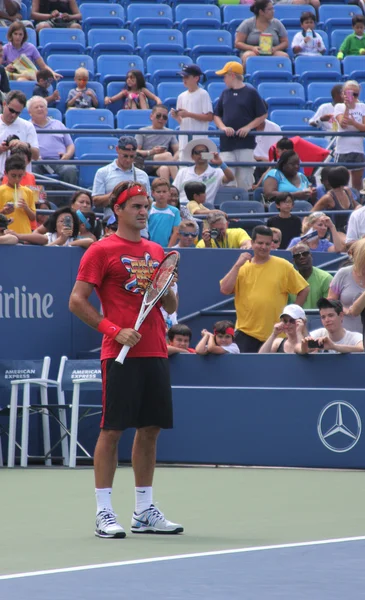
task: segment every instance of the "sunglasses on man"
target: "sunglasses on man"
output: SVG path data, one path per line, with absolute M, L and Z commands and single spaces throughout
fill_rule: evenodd
M 159 113 L 158 113 L 154 116 L 158 119 L 162 119 L 166 121 L 168 120 L 168 115 Z
M 197 234 L 195 233 L 185 232 L 179 231 L 179 235 L 186 238 L 189 237 L 191 238 L 195 238 Z
M 303 257 L 305 258 L 309 256 L 310 254 L 310 252 L 308 251 L 301 251 L 303 252 L 299 252 L 295 254 L 293 254 L 293 258 L 297 258 L 302 256 Z
M 21 111 L 17 111 L 14 109 L 8 106 L 7 107 L 11 114 L 14 114 L 18 116 L 21 114 Z

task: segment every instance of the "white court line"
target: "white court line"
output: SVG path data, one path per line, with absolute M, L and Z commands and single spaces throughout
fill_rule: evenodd
M 358 541 L 365 541 L 365 536 L 360 536 L 356 537 L 342 538 L 303 542 L 266 546 L 252 547 L 233 549 L 187 554 L 139 559 L 110 563 L 106 563 L 56 569 L 12 574 L 0 576 L 0 580 L 9 580 L 30 577 L 57 574 L 69 573 L 82 571 L 124 566 L 145 564 L 157 562 L 163 562 L 183 559 L 216 556 L 263 551 L 282 549 L 303 547 L 325 545 Z

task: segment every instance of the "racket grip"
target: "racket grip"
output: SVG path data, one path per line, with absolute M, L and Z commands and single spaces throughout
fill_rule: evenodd
M 121 364 L 123 364 L 126 357 L 130 349 L 130 346 L 126 345 L 124 345 L 117 358 L 115 360 Z

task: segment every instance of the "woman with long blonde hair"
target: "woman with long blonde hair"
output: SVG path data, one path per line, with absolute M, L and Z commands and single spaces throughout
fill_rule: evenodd
M 312 251 L 323 252 L 341 252 L 344 248 L 344 242 L 331 219 L 324 212 L 314 212 L 304 218 L 302 224 L 302 236 L 293 238 L 289 244 L 288 249 L 303 241 L 310 247 Z M 332 243 L 327 237 L 328 230 L 330 231 L 332 238 Z M 305 237 L 306 234 L 312 234 L 316 237 L 308 238 Z M 318 235 L 314 235 L 316 231 Z

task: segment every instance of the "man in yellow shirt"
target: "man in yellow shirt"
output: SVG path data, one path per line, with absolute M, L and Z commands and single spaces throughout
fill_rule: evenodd
M 31 227 L 31 222 L 36 218 L 36 210 L 33 191 L 28 188 L 20 185 L 20 182 L 25 173 L 26 167 L 24 158 L 18 155 L 13 155 L 5 160 L 5 173 L 8 178 L 8 183 L 0 186 L 0 213 L 11 216 L 13 220 L 12 227 L 13 231 L 20 234 L 27 234 L 32 232 Z
M 207 214 L 206 220 L 203 225 L 202 240 L 200 240 L 196 246 L 198 248 L 238 248 L 247 249 L 251 248 L 251 238 L 244 229 L 239 228 L 229 229 L 225 213 L 218 210 L 214 210 Z
M 222 293 L 226 295 L 234 294 L 237 317 L 235 341 L 239 347 L 241 353 L 249 352 L 256 353 L 264 341 L 270 336 L 273 326 L 278 321 L 283 308 L 286 305 L 288 294 L 296 295 L 295 303 L 302 306 L 306 299 L 309 292 L 309 287 L 307 282 L 294 268 L 287 260 L 270 255 L 273 234 L 270 228 L 263 226 L 256 226 L 252 233 L 252 243 L 253 256 L 246 252 L 241 254 L 235 264 L 229 272 L 221 281 L 220 288 Z

